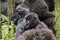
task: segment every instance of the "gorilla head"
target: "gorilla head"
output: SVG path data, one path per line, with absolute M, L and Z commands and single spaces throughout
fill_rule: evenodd
M 44 22 L 40 21 L 37 14 L 35 13 L 30 13 L 26 15 L 23 21 L 26 21 L 26 27 L 23 28 L 26 30 L 38 28 L 38 29 L 41 28 L 39 29 L 44 28 L 48 28 L 46 24 Z
M 29 29 L 32 28 L 34 28 L 38 23 L 39 25 L 39 22 L 38 15 L 34 13 L 30 13 L 26 15 L 25 18 L 27 25 L 30 26 Z
M 29 13 L 29 8 L 23 6 L 23 4 L 20 5 L 19 4 L 16 8 L 16 11 L 13 13 L 11 17 L 14 22 L 16 25 L 23 21 L 23 19 L 25 16 L 25 15 Z

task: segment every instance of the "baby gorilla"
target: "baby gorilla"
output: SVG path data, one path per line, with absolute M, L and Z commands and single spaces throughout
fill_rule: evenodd
M 55 40 L 55 39 L 54 35 L 50 29 L 43 28 L 41 29 L 34 29 L 26 31 L 21 35 L 16 39 L 18 40 Z
M 20 36 L 18 35 L 23 35 L 21 34 L 27 30 L 32 29 L 39 29 L 44 28 L 48 28 L 47 25 L 40 21 L 39 22 L 38 15 L 34 13 L 30 13 L 28 14 L 27 14 L 21 23 L 17 25 L 16 30 L 16 39 Z

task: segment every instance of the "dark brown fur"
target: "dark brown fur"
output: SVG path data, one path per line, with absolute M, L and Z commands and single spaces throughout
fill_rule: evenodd
M 18 40 L 55 40 L 55 39 L 54 35 L 50 29 L 46 29 L 42 28 L 44 29 L 34 29 L 26 31 L 21 35 L 16 39 Z

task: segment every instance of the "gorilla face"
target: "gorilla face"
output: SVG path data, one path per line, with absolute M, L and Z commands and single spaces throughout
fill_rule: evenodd
M 39 21 L 38 16 L 38 15 L 34 13 L 30 13 L 26 15 L 25 18 L 26 22 L 29 27 L 29 29 L 33 28 L 39 23 L 38 19 Z
M 34 18 L 32 14 L 30 17 L 29 15 L 26 19 L 27 22 L 31 23 L 35 23 L 37 20 L 37 18 L 35 16 Z
M 25 8 L 22 3 L 20 6 L 19 4 L 16 8 L 16 13 L 13 13 L 12 18 L 16 25 L 17 24 L 18 24 L 22 22 L 24 17 L 25 17 L 25 15 L 29 13 L 29 8 Z M 14 21 L 15 18 L 16 21 Z M 13 16 L 14 15 L 16 16 Z

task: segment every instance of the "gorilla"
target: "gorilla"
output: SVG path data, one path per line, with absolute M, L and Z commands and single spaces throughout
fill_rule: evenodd
M 20 36 L 16 39 L 18 40 L 56 40 L 54 35 L 52 31 L 53 30 L 43 28 L 41 29 L 34 29 L 28 30 L 23 33 L 21 34 L 23 35 L 18 35 Z
M 17 25 L 16 30 L 16 39 L 20 36 L 18 35 L 23 35 L 21 34 L 27 30 L 32 29 L 37 29 L 48 28 L 47 25 L 38 19 L 38 15 L 34 13 L 30 13 L 26 15 L 21 23 Z
M 54 28 L 55 22 L 56 22 L 54 13 L 53 12 L 49 12 L 49 9 L 47 3 L 43 0 L 25 0 L 23 4 L 25 4 L 22 6 L 28 6 L 26 7 L 30 8 L 30 12 L 36 12 L 34 13 L 38 14 L 39 20 L 45 22 L 43 23 L 47 24 L 48 28 L 53 30 L 54 34 L 56 34 L 56 30 Z M 16 9 L 19 9 L 20 9 L 20 5 L 22 4 L 18 5 Z M 17 11 L 18 11 L 19 10 L 17 10 Z
M 30 12 L 30 8 L 27 6 L 25 5 L 27 4 L 21 4 L 17 6 L 15 11 L 13 11 L 15 12 L 11 14 L 11 20 L 14 21 L 15 25 L 16 25 L 23 21 L 24 16 Z M 19 8 L 19 9 L 18 10 L 18 8 Z

